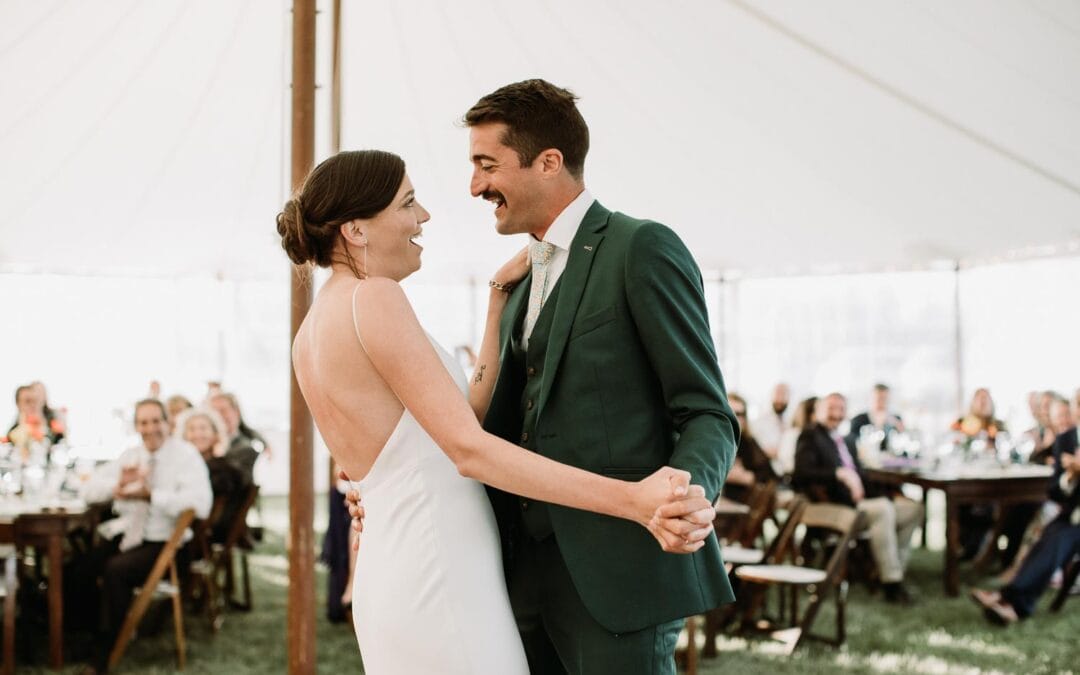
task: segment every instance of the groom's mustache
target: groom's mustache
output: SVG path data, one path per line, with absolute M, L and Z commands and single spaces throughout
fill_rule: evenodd
M 500 193 L 496 191 L 492 191 L 484 191 L 481 196 L 484 200 L 491 201 L 496 201 L 500 203 L 505 204 L 506 201 L 504 196 Z

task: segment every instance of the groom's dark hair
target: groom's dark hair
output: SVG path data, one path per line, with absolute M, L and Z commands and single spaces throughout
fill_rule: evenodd
M 465 115 L 463 121 L 465 125 L 471 127 L 489 123 L 504 123 L 508 128 L 502 139 L 503 144 L 518 152 L 520 166 L 529 166 L 543 150 L 557 148 L 562 154 L 565 167 L 573 176 L 580 179 L 583 173 L 585 158 L 589 148 L 589 131 L 584 119 L 575 105 L 577 98 L 571 91 L 556 86 L 542 79 L 531 79 L 504 86 L 480 99 Z

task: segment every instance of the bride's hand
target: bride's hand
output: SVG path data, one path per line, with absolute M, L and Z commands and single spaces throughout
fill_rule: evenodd
M 635 502 L 638 513 L 638 520 L 657 540 L 663 550 L 672 553 L 692 553 L 700 549 L 712 532 L 714 511 L 701 486 L 689 484 L 690 476 L 688 472 L 668 467 L 663 467 L 650 476 L 635 484 Z
M 513 286 L 520 282 L 527 274 L 530 270 L 529 251 L 529 247 L 526 246 L 502 266 L 494 275 L 493 280 L 501 285 L 508 286 Z

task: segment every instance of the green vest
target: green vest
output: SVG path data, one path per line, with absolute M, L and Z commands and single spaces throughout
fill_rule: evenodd
M 522 326 L 518 324 L 516 337 L 512 345 L 513 367 L 524 376 L 517 381 L 522 384 L 520 407 L 522 426 L 519 445 L 531 451 L 538 452 L 537 439 L 538 402 L 540 397 L 547 343 L 560 287 L 558 281 L 545 301 L 530 336 L 527 349 L 523 348 L 521 334 Z M 527 533 L 539 542 L 553 533 L 547 503 L 520 498 L 519 502 L 523 524 Z

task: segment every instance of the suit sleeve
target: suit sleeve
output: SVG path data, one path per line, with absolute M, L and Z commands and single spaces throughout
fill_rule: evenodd
M 700 271 L 682 241 L 668 227 L 655 223 L 646 223 L 634 233 L 627 256 L 625 274 L 628 306 L 639 336 L 662 391 L 668 414 L 678 435 L 669 465 L 691 472 L 693 483 L 702 485 L 711 501 L 716 498 L 733 462 L 739 431 L 728 401 L 709 327 Z

